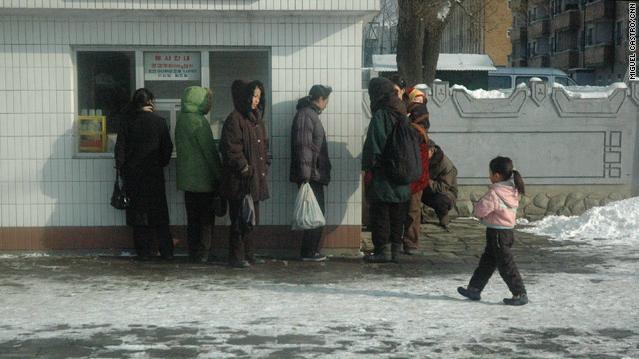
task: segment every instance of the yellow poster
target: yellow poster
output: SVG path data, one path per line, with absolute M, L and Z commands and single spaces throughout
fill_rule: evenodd
M 79 150 L 81 152 L 105 152 L 107 143 L 106 120 L 106 116 L 78 116 Z

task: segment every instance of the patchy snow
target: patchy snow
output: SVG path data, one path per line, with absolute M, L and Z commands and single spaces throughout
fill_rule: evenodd
M 439 11 L 437 15 L 438 19 L 443 22 L 445 21 L 448 16 L 450 11 L 451 5 L 450 1 L 447 1 L 444 5 Z
M 482 294 L 482 302 L 466 301 L 457 294 L 455 288 L 466 283 L 472 273 L 411 278 L 372 274 L 355 279 L 319 284 L 278 283 L 237 276 L 211 280 L 209 276 L 149 280 L 143 277 L 99 276 L 80 281 L 62 281 L 48 278 L 18 277 L 20 287 L 6 286 L 0 299 L 0 316 L 2 320 L 0 343 L 11 340 L 71 343 L 100 339 L 109 344 L 89 356 L 108 357 L 128 357 L 178 347 L 195 351 L 202 357 L 230 357 L 229 349 L 253 357 L 283 357 L 281 350 L 302 350 L 301 357 L 315 357 L 314 350 L 327 350 L 334 357 L 355 357 L 368 354 L 372 357 L 414 357 L 419 353 L 451 358 L 466 358 L 488 353 L 502 357 L 571 357 L 603 355 L 634 347 L 636 336 L 607 337 L 607 332 L 639 333 L 639 324 L 629 311 L 636 306 L 638 261 L 632 261 L 612 272 L 586 274 L 556 273 L 523 273 L 532 303 L 524 307 L 506 307 L 500 302 L 509 292 L 496 274 Z
M 468 90 L 465 86 L 461 85 L 453 85 L 451 90 L 460 90 L 464 91 L 472 97 L 478 99 L 500 99 L 507 98 L 508 95 L 502 91 L 498 90 L 492 90 L 488 91 L 483 89 L 473 90 Z
M 48 254 L 40 252 L 21 252 L 19 253 L 11 254 L 7 253 L 3 254 L 0 254 L 0 259 L 7 259 L 26 258 L 31 258 L 46 257 L 50 256 Z
M 612 84 L 608 86 L 564 86 L 555 82 L 554 87 L 556 89 L 562 89 L 569 97 L 579 99 L 588 99 L 607 98 L 613 94 L 617 89 L 627 89 L 627 85 L 622 82 L 618 82 Z
M 530 223 L 530 227 L 521 229 L 521 231 L 534 234 L 548 236 L 556 240 L 588 241 L 594 243 L 610 244 L 631 242 L 639 244 L 639 196 L 611 203 L 605 206 L 591 208 L 580 216 L 549 216 L 539 221 Z

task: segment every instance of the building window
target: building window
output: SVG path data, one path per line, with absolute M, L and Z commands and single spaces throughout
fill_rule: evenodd
M 121 113 L 135 89 L 135 52 L 107 51 L 79 51 L 76 56 L 77 72 L 78 106 L 77 110 L 79 114 L 78 131 L 78 152 L 89 152 L 93 153 L 112 152 L 120 122 Z
M 488 76 L 488 90 L 508 89 L 512 88 L 512 81 L 510 76 Z
M 594 41 L 594 28 L 592 27 L 588 27 L 586 31 L 586 45 L 588 46 L 593 45 Z

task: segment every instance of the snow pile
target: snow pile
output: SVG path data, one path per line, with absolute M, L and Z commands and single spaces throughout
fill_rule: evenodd
M 639 196 L 628 199 L 611 203 L 606 206 L 592 208 L 579 216 L 550 216 L 536 222 L 530 223 L 530 227 L 521 229 L 521 231 L 534 234 L 548 236 L 557 240 L 605 240 L 605 244 L 626 243 L 630 241 L 639 241 Z
M 579 99 L 588 99 L 607 98 L 613 94 L 617 89 L 627 89 L 627 85 L 622 82 L 618 82 L 612 84 L 608 86 L 564 86 L 555 82 L 554 87 L 556 89 L 562 89 L 569 97 Z
M 468 90 L 465 86 L 459 85 L 455 85 L 451 87 L 454 90 L 463 90 L 472 97 L 478 99 L 499 99 L 508 98 L 507 94 L 499 90 L 494 90 L 488 91 L 483 89 L 473 90 Z

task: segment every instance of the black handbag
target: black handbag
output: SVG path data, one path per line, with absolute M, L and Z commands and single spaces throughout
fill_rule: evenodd
M 116 170 L 116 177 L 113 191 L 110 202 L 111 206 L 117 209 L 123 210 L 131 207 L 131 199 L 126 193 L 125 187 L 123 182 L 121 178 L 119 170 Z

